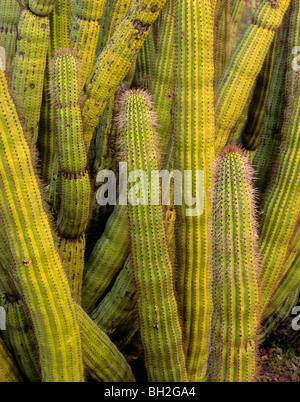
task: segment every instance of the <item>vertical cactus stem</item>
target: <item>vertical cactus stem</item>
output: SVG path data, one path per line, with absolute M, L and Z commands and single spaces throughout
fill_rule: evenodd
M 285 13 L 290 3 L 290 0 L 278 0 L 275 8 L 272 1 L 264 0 L 257 9 L 253 17 L 253 21 L 244 34 L 241 41 L 233 53 L 226 66 L 217 88 L 217 101 L 216 120 L 217 124 L 216 155 L 218 155 L 226 144 L 232 129 L 235 125 L 247 102 L 256 78 L 262 67 L 267 53 L 273 40 L 276 31 L 281 24 Z
M 163 217 L 162 205 L 151 205 L 151 192 L 143 183 L 139 189 L 139 201 L 127 204 L 130 229 L 131 247 L 131 261 L 135 286 L 137 290 L 138 310 L 141 331 L 141 335 L 145 356 L 145 361 L 149 381 L 188 381 L 185 365 L 185 359 L 182 341 L 182 333 L 175 296 L 173 268 L 169 254 Z M 156 148 L 156 136 L 153 125 L 154 121 L 153 108 L 149 97 L 144 91 L 138 90 L 124 92 L 121 98 L 118 119 L 120 126 L 121 150 L 121 156 L 128 164 L 128 171 L 142 170 L 150 179 L 152 170 L 157 170 L 160 164 Z M 159 187 L 152 190 L 160 193 Z
M 234 42 L 238 28 L 242 19 L 243 13 L 245 9 L 246 4 L 246 0 L 232 0 L 232 4 L 231 31 L 232 49 L 234 46 Z
M 215 137 L 214 76 L 214 10 L 210 1 L 205 0 L 188 2 L 181 0 L 176 3 L 175 16 L 175 60 L 174 109 L 173 128 L 174 132 L 175 154 L 174 168 L 179 169 L 183 178 L 185 170 L 191 173 L 191 182 L 187 183 L 185 191 L 190 192 L 189 200 L 176 207 L 176 252 L 178 271 L 178 289 L 185 332 L 185 343 L 187 359 L 187 368 L 191 381 L 204 381 L 205 379 L 210 341 L 210 320 L 212 309 L 211 281 L 210 268 L 211 243 L 210 236 L 211 202 L 208 196 L 213 180 L 214 141 Z M 197 204 L 193 211 L 184 203 L 191 204 L 192 194 L 197 197 Z M 197 174 L 203 172 L 203 182 Z
M 2 0 L 0 7 L 0 45 L 5 51 L 5 66 L 1 67 L 10 72 L 11 70 L 11 65 L 16 51 L 17 35 L 17 26 L 21 11 L 21 8 L 17 1 L 18 0 Z M 1 59 L 3 56 L 1 53 Z
M 103 13 L 106 0 L 77 0 L 76 15 L 73 21 L 70 36 L 70 44 L 71 48 L 76 55 L 81 65 L 81 81 L 83 87 L 91 71 L 95 60 L 96 51 L 101 25 L 101 20 Z
M 160 27 L 157 33 L 157 42 L 160 44 L 157 46 L 156 59 L 153 73 L 154 74 L 150 91 L 153 95 L 153 99 L 155 108 L 158 112 L 158 125 L 157 129 L 158 137 L 158 144 L 162 158 L 165 158 L 168 153 L 169 153 L 168 144 L 171 131 L 171 107 L 174 95 L 174 74 L 173 70 L 174 56 L 174 41 L 173 37 L 174 33 L 174 1 L 168 1 L 159 16 L 157 22 Z
M 12 356 L 6 347 L 2 338 L 0 336 L 0 382 L 18 382 L 22 381 L 22 379 L 21 375 L 18 370 Z
M 0 178 L 1 182 L 0 197 L 0 203 L 5 219 L 4 233 L 8 240 L 13 258 L 11 265 L 32 320 L 35 335 L 37 340 L 43 381 L 83 381 L 83 369 L 81 349 L 81 341 L 76 314 L 68 283 L 55 245 L 50 223 L 43 202 L 30 151 L 23 132 L 14 104 L 10 95 L 4 72 L 0 70 Z
M 218 82 L 226 65 L 231 53 L 232 37 L 231 29 L 232 7 L 232 0 L 217 0 L 216 19 L 217 26 L 216 43 L 216 53 L 215 60 L 216 64 L 215 71 L 215 78 L 216 82 Z
M 289 95 L 282 128 L 280 146 L 269 187 L 264 198 L 262 206 L 263 210 L 260 232 L 260 251 L 262 259 L 261 270 L 262 298 L 259 304 L 263 315 L 268 314 L 268 306 L 281 280 L 289 270 L 293 261 L 289 259 L 293 246 L 293 242 L 299 230 L 300 205 L 299 201 L 300 185 L 300 128 L 299 124 L 300 110 L 300 72 L 295 70 L 290 65 L 288 75 L 288 88 L 291 88 Z M 300 5 L 298 1 L 292 0 L 292 24 L 289 41 L 289 47 L 292 48 L 299 43 L 300 11 Z
M 82 294 L 82 282 L 84 267 L 84 256 L 86 243 L 86 239 L 85 235 L 81 235 L 81 236 L 74 239 L 68 239 L 60 236 L 59 248 L 65 270 L 74 300 L 79 304 L 81 304 Z
M 13 61 L 12 72 L 12 88 L 15 95 L 15 99 L 20 114 L 26 123 L 24 124 L 28 137 L 34 145 L 37 141 L 43 90 L 43 85 L 46 66 L 46 61 L 50 34 L 49 17 L 40 17 L 34 14 L 29 9 L 23 9 L 18 23 L 17 50 Z
M 217 170 L 213 198 L 212 236 L 213 240 L 213 299 L 214 307 L 212 325 L 212 339 L 209 369 L 209 381 L 236 382 L 255 381 L 257 372 L 257 334 L 259 326 L 259 303 L 257 227 L 252 180 L 253 173 L 247 160 L 243 155 L 241 149 L 235 146 L 228 146 L 222 153 L 216 163 Z
M 50 15 L 51 27 L 51 55 L 53 55 L 58 49 L 63 48 L 70 48 L 70 21 L 69 23 L 70 15 L 70 1 L 60 0 L 56 0 L 55 6 L 53 11 Z
M 165 4 L 167 0 L 142 0 L 144 1 L 133 0 L 127 13 L 116 29 L 113 35 L 103 50 L 97 58 L 95 62 L 91 73 L 87 80 L 85 87 L 85 93 L 83 98 L 82 109 L 86 140 L 87 145 L 91 144 L 96 127 L 107 103 L 129 70 L 136 55 L 142 46 L 149 32 L 150 26 L 157 18 L 162 8 Z

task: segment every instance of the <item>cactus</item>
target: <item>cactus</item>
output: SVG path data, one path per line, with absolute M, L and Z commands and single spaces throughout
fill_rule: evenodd
M 257 368 L 256 360 L 259 317 L 258 307 L 259 299 L 259 284 L 258 280 L 259 268 L 257 262 L 257 224 L 255 218 L 255 204 L 253 198 L 252 175 L 251 168 L 240 148 L 233 146 L 228 146 L 224 150 L 216 163 L 217 167 L 216 180 L 213 197 L 213 263 L 213 300 L 212 349 L 210 361 L 209 378 L 213 381 L 255 381 Z
M 6 313 L 6 330 L 0 333 L 0 381 L 90 381 L 107 382 L 162 381 L 257 381 L 259 369 L 258 347 L 289 314 L 299 294 L 300 209 L 299 200 L 299 47 L 300 8 L 298 0 L 196 0 L 2 0 L 0 7 L 0 264 L 0 297 Z M 159 173 L 161 181 L 152 184 L 154 193 L 137 181 L 130 189 L 133 171 L 143 177 Z M 252 18 L 245 31 L 242 18 L 245 9 Z

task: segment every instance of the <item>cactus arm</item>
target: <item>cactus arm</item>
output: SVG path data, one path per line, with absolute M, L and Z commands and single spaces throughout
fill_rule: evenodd
M 216 154 L 220 153 L 222 149 L 226 144 L 231 131 L 239 117 L 247 101 L 255 80 L 261 69 L 274 37 L 276 29 L 280 26 L 285 13 L 290 3 L 290 0 L 278 0 L 276 8 L 270 0 L 264 0 L 258 8 L 254 15 L 252 23 L 246 31 L 241 41 L 229 60 L 221 78 L 217 90 L 217 106 L 216 117 L 218 134 L 216 140 Z
M 34 332 L 38 342 L 43 381 L 83 381 L 83 370 L 81 352 L 81 344 L 78 324 L 69 286 L 54 242 L 48 217 L 46 213 L 29 149 L 22 130 L 17 113 L 10 95 L 4 73 L 0 71 L 0 111 L 1 115 L 0 136 L 0 176 L 1 180 L 0 203 L 3 212 L 2 216 L 5 226 L 5 233 L 10 244 L 10 250 L 13 257 L 12 266 L 18 279 L 18 286 L 28 308 L 33 322 Z
M 289 65 L 290 75 L 288 82 L 291 89 L 285 113 L 283 126 L 281 132 L 281 141 L 276 163 L 273 173 L 273 177 L 262 205 L 264 213 L 262 217 L 260 234 L 261 270 L 262 295 L 260 305 L 263 315 L 269 314 L 268 305 L 281 280 L 290 268 L 292 262 L 289 258 L 292 249 L 293 239 L 298 238 L 300 209 L 300 204 L 298 199 L 300 191 L 300 129 L 299 125 L 300 107 L 300 74 L 292 69 L 292 65 Z M 298 44 L 300 21 L 300 3 L 292 1 L 292 26 L 289 44 L 290 48 Z
M 75 304 L 83 345 L 83 355 L 88 374 L 94 379 L 103 382 L 134 382 L 135 380 L 130 367 L 121 353 L 108 337 L 93 321 L 83 310 L 78 304 Z
M 133 87 L 148 89 L 151 87 L 151 83 L 153 79 L 153 73 L 154 63 L 156 58 L 154 41 L 152 29 L 153 24 L 150 29 L 150 33 L 146 38 L 144 43 L 137 55 L 136 62 L 134 78 L 132 83 Z
M 5 49 L 5 59 L 6 57 L 5 69 L 9 71 L 11 70 L 11 64 L 13 60 L 16 51 L 17 35 L 17 26 L 21 11 L 20 5 L 18 4 L 17 0 L 5 0 L 1 2 L 0 9 L 0 46 Z
M 83 87 L 92 69 L 95 57 L 98 40 L 101 26 L 100 22 L 103 14 L 105 4 L 106 0 L 77 0 L 76 15 L 73 22 L 70 37 L 71 48 L 79 60 L 81 67 L 81 82 Z
M 230 147 L 225 149 L 216 164 L 217 168 L 216 179 L 213 197 L 213 217 L 212 221 L 213 253 L 213 298 L 214 306 L 212 330 L 212 340 L 209 373 L 210 381 L 233 382 L 255 381 L 257 343 L 256 338 L 259 321 L 258 309 L 259 299 L 257 252 L 257 237 L 251 172 L 247 161 L 238 147 Z
M 131 247 L 131 259 L 134 281 L 137 291 L 138 309 L 141 331 L 141 337 L 145 354 L 145 359 L 149 381 L 187 381 L 181 330 L 173 281 L 173 268 L 169 254 L 163 218 L 162 205 L 150 205 L 150 191 L 141 186 L 139 198 L 146 201 L 147 205 L 136 204 L 138 205 L 127 204 L 130 229 Z M 153 127 L 152 105 L 145 92 L 138 90 L 125 92 L 122 98 L 119 113 L 120 130 L 122 141 L 122 156 L 127 163 L 129 172 L 140 168 L 150 177 L 152 171 L 159 168 L 155 144 L 155 133 Z
M 175 12 L 176 17 L 175 28 L 175 63 L 174 98 L 174 128 L 175 155 L 174 168 L 179 169 L 184 177 L 184 171 L 192 171 L 193 178 L 191 185 L 193 194 L 197 194 L 197 171 L 203 171 L 205 185 L 201 184 L 199 191 L 204 190 L 203 213 L 199 204 L 195 216 L 187 216 L 185 203 L 176 207 L 176 236 L 178 275 L 178 288 L 185 331 L 185 343 L 187 359 L 187 368 L 191 381 L 203 381 L 205 377 L 208 355 L 210 336 L 210 319 L 212 307 L 212 300 L 210 278 L 210 251 L 211 247 L 209 226 L 211 211 L 211 206 L 208 193 L 212 184 L 212 167 L 214 155 L 214 140 L 215 136 L 214 105 L 214 11 L 210 2 L 205 0 L 197 1 L 188 2 L 182 1 L 177 1 Z
M 13 360 L 13 358 L 6 347 L 2 338 L 0 336 L 0 382 L 18 382 L 22 381 L 21 375 L 20 374 Z
M 107 288 L 114 277 L 122 267 L 129 253 L 129 237 L 126 211 L 125 206 L 116 205 L 107 223 L 103 234 L 96 244 L 87 262 L 84 273 L 83 280 L 83 295 L 82 304 L 85 310 L 89 313 L 93 310 L 98 300 Z
M 82 110 L 87 144 L 91 143 L 95 129 L 107 103 L 122 80 L 130 68 L 135 56 L 142 46 L 149 32 L 149 28 L 158 16 L 160 11 L 166 2 L 166 0 L 160 0 L 155 2 L 152 0 L 142 0 L 144 1 L 133 0 L 127 14 L 120 23 L 106 46 L 97 58 L 91 73 L 87 80 L 85 88 L 85 94 L 83 98 Z
M 25 121 L 26 131 L 33 144 L 37 141 L 43 90 L 43 83 L 46 66 L 46 60 L 49 43 L 50 28 L 49 25 L 49 17 L 41 17 L 37 16 L 27 9 L 23 9 L 18 24 L 18 30 L 17 51 L 13 61 L 12 72 L 12 88 L 16 98 L 16 102 L 19 109 L 19 112 Z

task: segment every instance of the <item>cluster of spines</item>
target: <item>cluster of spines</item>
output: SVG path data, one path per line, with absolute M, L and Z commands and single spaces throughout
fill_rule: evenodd
M 213 260 L 212 264 L 213 284 L 213 296 L 212 335 L 211 353 L 209 369 L 209 377 L 211 381 L 223 381 L 235 382 L 255 381 L 257 369 L 257 333 L 259 326 L 259 286 L 258 275 L 256 219 L 252 183 L 252 174 L 250 166 L 238 147 L 230 146 L 223 151 L 216 164 L 217 168 L 213 196 L 212 234 L 213 242 Z

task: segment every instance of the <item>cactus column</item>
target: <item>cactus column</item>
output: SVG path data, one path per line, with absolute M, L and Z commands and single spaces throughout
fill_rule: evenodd
M 142 338 L 149 381 L 187 381 L 187 375 L 185 367 L 185 359 L 182 342 L 182 336 L 174 287 L 173 267 L 170 259 L 163 215 L 162 205 L 152 205 L 151 190 L 145 187 L 145 181 L 142 182 L 139 192 L 140 196 L 136 203 L 133 198 L 130 202 L 131 189 L 129 195 L 128 214 L 130 227 L 131 247 L 131 260 L 138 301 L 138 307 Z M 139 91 L 128 91 L 123 96 L 120 107 L 119 118 L 122 143 L 122 156 L 128 164 L 128 172 L 132 175 L 132 171 L 141 170 L 150 180 L 152 172 L 159 169 L 158 157 L 155 147 L 156 140 L 153 125 L 152 105 L 146 93 Z M 159 192 L 159 187 L 152 190 Z
M 212 329 L 212 344 L 209 369 L 209 380 L 214 381 L 227 381 L 234 382 L 255 381 L 257 368 L 256 361 L 257 343 L 256 339 L 259 321 L 258 314 L 259 299 L 256 222 L 252 183 L 252 174 L 249 164 L 239 148 L 229 146 L 218 159 L 216 179 L 213 198 L 213 218 L 212 223 L 213 245 L 213 301 L 214 305 Z
M 212 169 L 214 154 L 215 127 L 214 118 L 214 10 L 210 1 L 204 0 L 199 1 L 193 0 L 189 2 L 181 0 L 176 2 L 175 15 L 175 69 L 174 102 L 175 167 L 184 175 L 184 171 L 192 172 L 192 183 L 187 190 L 199 199 L 199 192 L 204 191 L 204 206 L 203 213 L 198 212 L 197 216 L 187 216 L 186 205 L 176 207 L 176 223 L 178 282 L 178 289 L 185 330 L 185 343 L 187 359 L 187 368 L 191 381 L 201 381 L 205 379 L 210 339 L 210 326 L 212 307 L 210 267 L 211 244 L 210 239 L 210 223 L 211 209 L 209 191 L 212 185 Z M 204 173 L 204 186 L 201 182 L 199 187 L 197 174 L 201 169 Z

